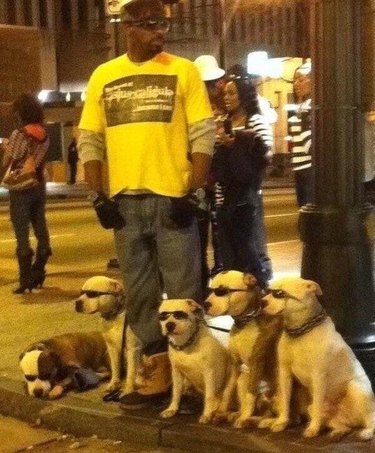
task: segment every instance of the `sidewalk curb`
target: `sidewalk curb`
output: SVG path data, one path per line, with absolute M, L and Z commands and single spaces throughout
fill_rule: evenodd
M 283 433 L 274 434 L 261 430 L 235 430 L 230 427 L 219 427 L 195 424 L 196 416 L 179 416 L 167 421 L 160 419 L 156 410 L 123 413 L 115 403 L 105 403 L 83 399 L 70 394 L 56 401 L 45 401 L 26 396 L 21 382 L 0 377 L 0 413 L 51 429 L 69 433 L 82 437 L 97 436 L 104 439 L 109 439 L 157 448 L 172 448 L 194 452 L 245 452 L 274 453 L 308 453 L 319 452 L 342 453 L 344 447 L 346 453 L 368 452 L 372 444 L 357 441 L 353 438 L 351 442 L 331 444 L 326 436 L 308 440 L 302 438 L 300 429 L 290 429 Z

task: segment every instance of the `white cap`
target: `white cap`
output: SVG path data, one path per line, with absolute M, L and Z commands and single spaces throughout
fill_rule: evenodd
M 214 56 L 210 55 L 201 55 L 194 60 L 194 63 L 197 67 L 203 81 L 209 81 L 218 79 L 224 76 L 225 70 L 220 68 L 217 61 Z
M 300 73 L 304 75 L 309 75 L 311 72 L 312 67 L 311 60 L 310 58 L 306 58 L 306 59 L 303 64 L 296 69 L 296 72 Z
M 122 0 L 120 1 L 121 7 L 122 7 L 130 5 L 132 3 L 134 3 L 139 0 Z

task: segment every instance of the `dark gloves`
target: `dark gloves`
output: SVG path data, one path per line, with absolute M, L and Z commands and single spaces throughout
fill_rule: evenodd
M 170 217 L 175 224 L 179 227 L 185 228 L 190 226 L 193 223 L 194 217 L 201 217 L 206 215 L 208 209 L 208 205 L 205 199 L 204 189 L 199 189 L 196 191 L 192 191 L 188 194 L 180 198 L 170 197 L 172 206 Z
M 119 212 L 118 205 L 115 201 L 110 199 L 103 194 L 99 194 L 93 202 L 93 205 L 100 223 L 106 229 L 119 229 L 125 226 L 125 221 Z

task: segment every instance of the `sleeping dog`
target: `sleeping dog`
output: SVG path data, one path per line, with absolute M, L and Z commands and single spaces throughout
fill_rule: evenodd
M 82 288 L 80 297 L 75 302 L 75 308 L 77 312 L 89 314 L 99 313 L 102 319 L 102 331 L 108 350 L 112 376 L 106 390 L 109 395 L 113 395 L 115 399 L 119 393 L 131 393 L 134 389 L 136 370 L 140 354 L 140 344 L 130 327 L 125 325 L 125 295 L 122 285 L 116 280 L 103 276 L 96 276 L 87 280 L 84 284 Z M 121 378 L 123 370 L 126 366 L 126 380 L 121 388 Z
M 20 355 L 20 366 L 23 372 L 28 394 L 38 398 L 47 398 L 54 399 L 59 397 L 67 390 L 74 387 L 74 381 L 77 371 L 85 370 L 87 379 L 96 382 L 109 377 L 109 363 L 106 345 L 103 337 L 98 331 L 90 333 L 73 333 L 56 336 L 31 345 Z
M 232 270 L 222 272 L 216 275 L 211 283 L 211 293 L 203 304 L 207 314 L 213 316 L 229 315 L 233 318 L 234 323 L 230 331 L 228 348 L 236 364 L 237 376 L 234 387 L 230 391 L 234 391 L 236 386 L 240 405 L 239 414 L 232 414 L 229 419 L 234 421 L 234 427 L 241 428 L 247 425 L 256 408 L 256 404 L 260 402 L 261 384 L 268 384 L 266 403 L 270 405 L 269 397 L 273 396 L 275 390 L 276 374 L 276 345 L 281 333 L 281 319 L 272 317 L 262 314 L 262 296 L 264 295 L 255 278 L 252 274 Z M 217 414 L 216 421 L 228 418 L 229 414 Z M 265 396 L 263 391 L 261 396 Z
M 172 368 L 172 399 L 168 408 L 161 413 L 161 417 L 166 418 L 174 416 L 178 411 L 184 389 L 189 384 L 193 386 L 195 390 L 202 394 L 204 399 L 204 405 L 203 412 L 198 421 L 203 424 L 210 422 L 216 410 L 221 410 L 221 404 L 228 405 L 224 392 L 228 381 L 233 375 L 234 368 L 230 356 L 227 351 L 213 335 L 205 323 L 203 310 L 195 301 L 188 299 L 170 299 L 162 302 L 159 308 L 159 317 L 163 335 L 168 336 L 169 346 L 169 356 Z
M 323 427 L 331 428 L 330 437 L 338 438 L 347 433 L 353 428 L 361 428 L 359 436 L 363 441 L 373 438 L 375 427 L 375 401 L 370 382 L 362 366 L 342 337 L 336 330 L 331 318 L 324 311 L 317 298 L 322 292 L 318 284 L 310 280 L 295 277 L 281 279 L 272 283 L 270 293 L 264 297 L 264 311 L 271 315 L 282 315 L 284 322 L 284 329 L 278 347 L 279 368 L 280 411 L 276 419 L 263 421 L 262 426 L 271 426 L 271 430 L 275 432 L 284 430 L 289 422 L 291 383 L 293 375 L 308 390 L 311 401 L 309 412 L 310 421 L 304 432 L 304 437 L 315 437 Z

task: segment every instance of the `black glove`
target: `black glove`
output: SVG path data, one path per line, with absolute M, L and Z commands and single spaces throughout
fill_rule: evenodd
M 118 205 L 115 201 L 110 199 L 103 194 L 99 194 L 95 200 L 93 201 L 93 205 L 100 223 L 106 229 L 119 229 L 125 226 L 125 221 L 119 212 Z
M 207 213 L 207 205 L 202 199 L 197 196 L 195 191 L 191 191 L 186 195 L 182 197 L 178 198 L 171 197 L 172 207 L 170 217 L 177 226 L 185 228 L 190 226 L 193 223 L 194 217 L 201 217 Z

